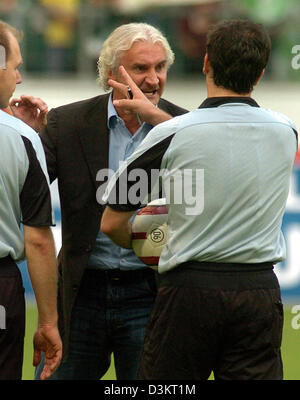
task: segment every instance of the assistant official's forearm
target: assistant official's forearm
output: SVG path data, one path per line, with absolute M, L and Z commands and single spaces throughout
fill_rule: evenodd
M 42 236 L 36 237 L 34 235 L 31 231 L 29 237 L 25 234 L 28 233 L 28 228 L 24 227 L 25 237 L 25 247 L 28 269 L 33 289 L 35 294 L 39 317 L 39 324 L 44 325 L 52 325 L 57 323 L 57 267 L 54 240 L 50 228 L 44 231 Z

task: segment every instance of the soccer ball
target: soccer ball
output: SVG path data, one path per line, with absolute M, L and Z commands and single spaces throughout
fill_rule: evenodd
M 132 248 L 139 259 L 149 266 L 157 266 L 158 264 L 161 252 L 166 241 L 168 211 L 165 199 L 158 199 L 146 204 L 148 205 L 137 212 L 132 224 Z

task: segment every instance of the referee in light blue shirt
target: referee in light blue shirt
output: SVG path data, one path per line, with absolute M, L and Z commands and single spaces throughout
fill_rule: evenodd
M 281 229 L 282 219 L 288 195 L 290 179 L 297 147 L 297 133 L 295 125 L 285 116 L 260 107 L 250 95 L 263 74 L 270 54 L 270 39 L 262 26 L 244 20 L 221 21 L 209 31 L 204 66 L 208 96 L 198 109 L 156 126 L 136 151 L 119 170 L 111 181 L 103 200 L 108 204 L 102 219 L 101 229 L 117 243 L 129 248 L 131 244 L 131 230 L 129 220 L 139 206 L 128 197 L 124 205 L 116 203 L 114 193 L 128 194 L 135 183 L 127 180 L 131 171 L 139 168 L 151 175 L 151 168 L 162 170 L 162 187 L 169 196 L 167 241 L 159 260 L 160 286 L 155 305 L 147 329 L 139 372 L 139 379 L 155 380 L 168 379 L 208 379 L 213 371 L 215 379 L 229 380 L 264 379 L 280 380 L 284 377 L 280 350 L 283 322 L 283 308 L 278 280 L 273 270 L 274 265 L 285 258 L 285 244 Z M 203 203 L 190 205 L 191 196 L 180 203 L 176 201 L 176 185 L 167 187 L 171 177 L 186 171 L 193 171 L 187 184 L 203 198 Z M 204 171 L 198 178 L 196 171 Z M 204 188 L 199 194 L 197 186 Z

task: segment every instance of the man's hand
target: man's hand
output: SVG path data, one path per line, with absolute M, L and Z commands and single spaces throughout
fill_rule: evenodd
M 10 101 L 9 105 L 12 113 L 15 117 L 21 120 L 27 124 L 36 131 L 40 132 L 43 127 L 47 125 L 47 117 L 48 107 L 46 103 L 42 99 L 38 98 L 28 95 L 23 95 L 19 98 L 14 98 Z
M 123 212 L 125 211 L 117 211 L 108 206 L 106 206 L 101 219 L 100 228 L 102 232 L 106 235 L 119 246 L 123 247 L 128 249 L 132 247 L 132 226 L 130 222 L 130 218 L 136 211 Z
M 41 374 L 41 379 L 46 379 L 50 377 L 59 365 L 62 357 L 62 344 L 57 325 L 58 316 L 57 313 L 57 268 L 55 244 L 52 229 L 48 226 L 40 227 L 23 224 L 25 249 L 28 271 L 34 292 L 37 305 L 38 315 L 38 325 L 36 333 L 34 335 L 33 345 L 34 349 L 33 361 L 33 365 L 36 366 L 41 362 L 41 350 L 45 355 L 45 362 L 43 370 Z
M 143 93 L 134 82 L 126 71 L 124 67 L 120 65 L 119 70 L 120 74 L 126 83 L 126 84 L 121 83 L 111 79 L 108 80 L 108 84 L 120 93 L 121 93 L 124 99 L 113 100 L 114 107 L 121 109 L 124 113 L 128 114 L 132 113 L 137 115 L 141 121 L 146 122 L 154 126 L 159 123 L 163 122 L 172 118 L 170 115 L 161 110 L 153 104 L 151 102 Z M 128 93 L 128 87 L 130 87 L 132 95 L 132 99 L 129 98 Z
M 50 325 L 46 325 L 42 326 L 39 326 L 34 336 L 34 340 L 33 342 L 34 346 L 33 367 L 39 365 L 41 358 L 41 351 L 43 351 L 45 358 L 44 367 L 40 377 L 41 380 L 44 380 L 50 377 L 55 371 L 58 367 L 61 361 L 62 355 L 62 344 L 60 336 L 58 331 L 57 326 Z

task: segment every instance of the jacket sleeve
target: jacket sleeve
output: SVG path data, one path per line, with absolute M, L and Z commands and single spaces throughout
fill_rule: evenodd
M 47 167 L 50 180 L 51 184 L 57 177 L 57 150 L 58 128 L 58 119 L 57 112 L 54 108 L 47 114 L 47 124 L 40 134 L 46 157 Z

